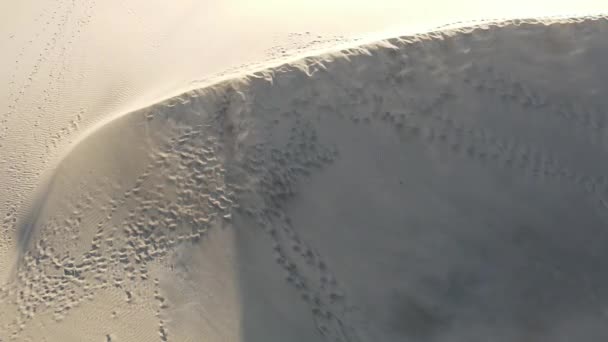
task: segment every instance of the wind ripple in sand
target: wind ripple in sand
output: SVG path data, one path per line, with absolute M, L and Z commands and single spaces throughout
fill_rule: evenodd
M 608 280 L 605 276 L 607 201 L 605 119 L 606 18 L 600 17 L 545 23 L 512 22 L 394 39 L 304 60 L 190 92 L 114 120 L 83 140 L 65 157 L 27 218 L 5 220 L 19 231 L 22 252 L 13 279 L 1 290 L 0 340 L 50 340 L 163 341 L 204 339 L 211 341 L 540 341 L 603 340 L 608 334 L 604 320 Z

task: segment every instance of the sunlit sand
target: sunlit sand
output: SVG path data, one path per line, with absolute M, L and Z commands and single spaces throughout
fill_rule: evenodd
M 490 8 L 486 2 L 408 5 L 398 1 L 279 1 L 169 2 L 151 1 L 73 1 L 0 3 L 0 77 L 5 80 L 0 99 L 0 341 L 118 341 L 335 342 L 604 341 L 608 336 L 605 308 L 608 302 L 607 252 L 608 192 L 608 132 L 608 22 L 598 2 L 535 4 L 516 0 Z

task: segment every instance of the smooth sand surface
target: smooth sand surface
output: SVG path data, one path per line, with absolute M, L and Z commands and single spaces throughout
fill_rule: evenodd
M 395 35 L 402 2 L 387 2 L 386 12 L 359 3 L 339 22 L 334 19 L 344 2 L 317 8 L 300 2 L 247 6 L 247 2 L 231 1 L 217 5 L 194 2 L 175 7 L 157 2 L 84 2 L 58 1 L 0 6 L 15 13 L 0 26 L 5 57 L 0 74 L 8 86 L 3 92 L 0 132 L 1 240 L 0 341 L 255 341 L 421 342 L 604 341 L 608 339 L 607 310 L 608 179 L 604 157 L 608 147 L 608 19 L 601 15 L 501 21 L 480 20 L 474 25 L 451 24 L 431 33 Z M 448 5 L 433 18 L 443 23 L 456 16 Z M 466 11 L 471 2 L 459 8 L 472 19 L 483 12 Z M 290 20 L 276 13 L 300 13 Z M 306 29 L 314 16 L 317 30 Z M 412 26 L 434 26 L 420 20 Z

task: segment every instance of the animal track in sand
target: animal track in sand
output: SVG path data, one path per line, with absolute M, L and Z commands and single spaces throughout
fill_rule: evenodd
M 44 203 L 24 241 L 24 250 L 13 280 L 0 290 L 0 301 L 7 309 L 0 312 L 1 331 L 16 341 L 40 317 L 50 316 L 59 323 L 105 293 L 115 302 L 154 317 L 158 324 L 154 336 L 161 341 L 171 341 L 173 333 L 167 316 L 172 304 L 159 284 L 156 268 L 172 269 L 170 257 L 177 249 L 199 244 L 211 229 L 230 227 L 238 220 L 253 222 L 266 237 L 276 265 L 295 296 L 308 309 L 320 337 L 327 341 L 350 342 L 366 340 L 358 298 L 351 295 L 329 258 L 304 237 L 307 228 L 296 226 L 287 210 L 307 182 L 341 160 L 340 145 L 322 132 L 335 119 L 343 130 L 389 127 L 403 147 L 416 144 L 427 155 L 452 156 L 492 173 L 502 172 L 534 185 L 551 183 L 583 190 L 604 212 L 607 207 L 608 179 L 602 174 L 602 164 L 583 169 L 565 154 L 547 147 L 552 138 L 518 131 L 502 131 L 480 120 L 493 116 L 484 112 L 499 100 L 516 109 L 511 119 L 533 114 L 548 120 L 558 119 L 581 127 L 574 137 L 603 151 L 604 117 L 601 110 L 589 109 L 568 98 L 558 103 L 521 81 L 512 81 L 499 72 L 468 69 L 466 57 L 459 65 L 446 65 L 447 57 L 429 56 L 444 43 L 424 38 L 392 40 L 398 48 L 369 47 L 372 53 L 313 58 L 299 66 L 285 65 L 270 71 L 191 92 L 155 106 L 129 114 L 140 133 L 134 140 L 147 141 L 132 150 L 111 152 L 131 154 L 120 166 L 126 175 L 98 175 L 70 180 L 74 191 L 66 196 L 50 192 L 52 199 Z M 412 320 L 433 315 L 423 305 L 408 299 L 410 310 L 403 310 Z M 19 222 L 13 210 L 4 217 L 3 228 L 8 231 Z M 118 119 L 83 141 L 125 124 Z M 464 99 L 482 98 L 485 106 L 471 107 Z M 456 44 L 456 55 L 462 57 L 469 40 Z M 78 117 L 74 123 L 57 140 L 77 131 Z M 87 153 L 76 146 L 66 161 Z M 121 318 L 120 308 L 103 313 L 113 319 Z M 111 342 L 119 339 L 111 331 L 99 336 Z M 543 132 L 542 128 L 533 127 L 533 133 Z M 364 63 L 375 59 L 387 63 Z

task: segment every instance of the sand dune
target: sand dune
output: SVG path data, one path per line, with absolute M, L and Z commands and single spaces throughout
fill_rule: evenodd
M 340 49 L 282 62 L 283 50 L 272 50 L 278 57 L 240 70 L 235 76 L 192 90 L 134 111 L 129 108 L 165 93 L 157 89 L 132 100 L 103 102 L 92 112 L 117 114 L 93 117 L 81 111 L 62 129 L 41 113 L 40 124 L 51 124 L 45 139 L 60 131 L 54 159 L 35 161 L 46 167 L 21 167 L 28 149 L 41 142 L 34 138 L 21 145 L 7 128 L 0 143 L 18 151 L 3 155 L 1 184 L 6 184 L 2 274 L 6 280 L 0 291 L 0 341 L 413 341 L 604 341 L 608 336 L 606 325 L 608 233 L 604 228 L 608 219 L 607 136 L 608 19 L 602 15 L 571 18 L 488 22 L 470 27 L 449 26 L 439 31 L 366 42 L 338 36 L 312 45 L 325 47 L 346 44 Z M 23 130 L 37 122 L 17 118 L 17 105 L 3 117 L 3 124 Z M 109 98 L 122 86 L 109 84 Z M 20 103 L 19 91 L 11 93 L 13 103 Z

